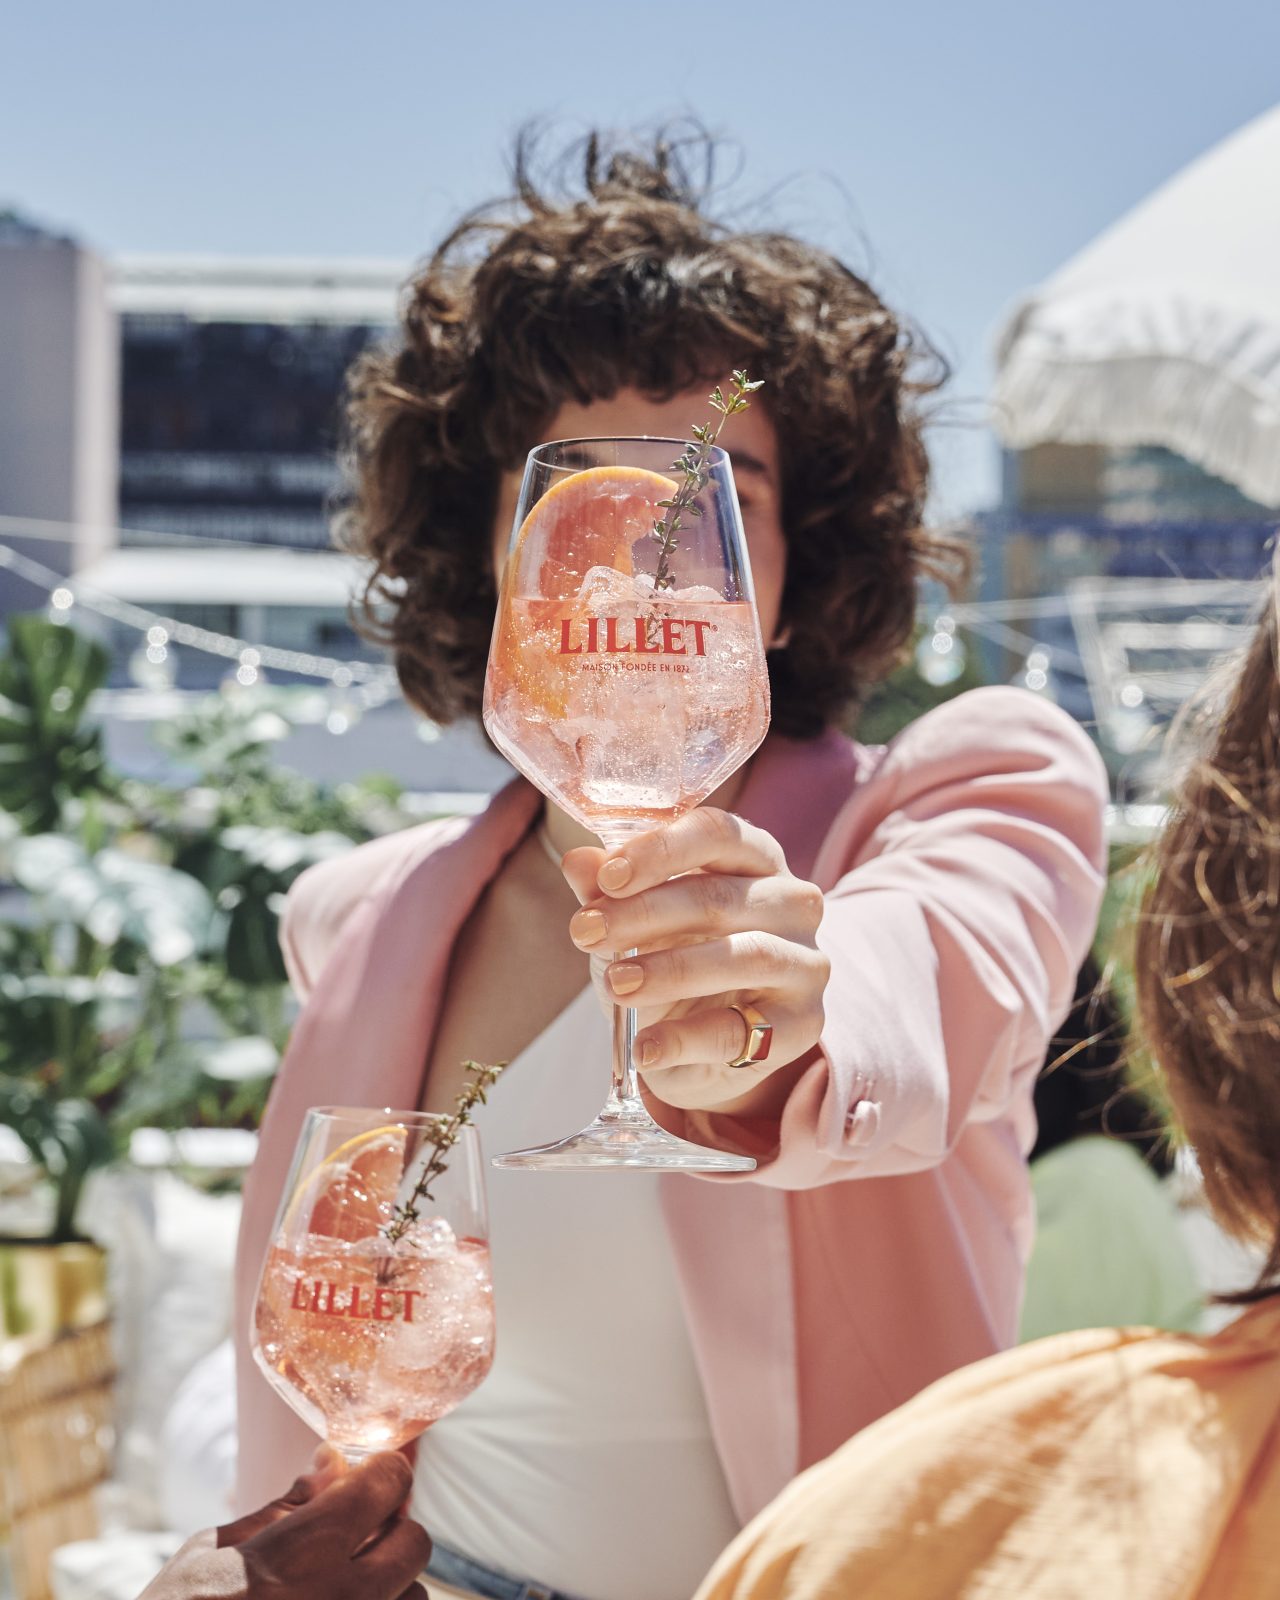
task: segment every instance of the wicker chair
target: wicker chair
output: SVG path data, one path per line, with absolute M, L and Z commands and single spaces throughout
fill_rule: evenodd
M 7 1549 L 13 1591 L 18 1600 L 50 1600 L 49 1565 L 53 1550 L 68 1542 L 93 1537 L 98 1528 L 95 1488 L 109 1475 L 113 1443 L 112 1392 L 115 1367 L 108 1322 L 101 1322 L 48 1341 L 10 1340 L 0 1344 L 0 1560 Z

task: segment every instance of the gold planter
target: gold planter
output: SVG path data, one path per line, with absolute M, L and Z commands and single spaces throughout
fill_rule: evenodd
M 28 1337 L 49 1338 L 102 1321 L 107 1316 L 107 1286 L 106 1255 L 100 1246 L 87 1241 L 54 1244 L 40 1239 L 0 1239 L 0 1338 Z

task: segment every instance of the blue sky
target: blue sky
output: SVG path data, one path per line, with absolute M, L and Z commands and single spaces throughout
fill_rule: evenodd
M 775 219 L 841 251 L 926 329 L 956 365 L 952 424 L 937 436 L 941 510 L 962 509 L 996 494 L 996 448 L 979 426 L 992 334 L 1008 305 L 1178 167 L 1276 100 L 1280 7 L 1267 0 L 1172 5 L 1151 0 L 947 4 L 674 3 L 410 4 L 401 0 L 160 3 L 46 3 L 8 8 L 0 70 L 0 198 L 110 251 L 419 256 L 461 209 L 502 188 L 511 132 L 529 116 L 551 117 L 567 136 L 592 125 L 645 124 L 688 109 L 740 145 L 744 173 L 733 193 L 743 203 L 770 189 Z

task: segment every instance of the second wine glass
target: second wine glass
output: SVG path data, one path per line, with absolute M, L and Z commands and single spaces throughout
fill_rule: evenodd
M 455 1407 L 489 1373 L 494 1353 L 494 1316 L 483 1177 L 477 1131 L 464 1125 L 442 1171 L 429 1179 L 430 1197 L 414 1198 L 447 1118 L 416 1112 L 319 1107 L 307 1113 L 260 1278 L 251 1337 L 251 1351 L 270 1384 L 313 1429 L 353 1462 L 376 1450 L 397 1450 Z

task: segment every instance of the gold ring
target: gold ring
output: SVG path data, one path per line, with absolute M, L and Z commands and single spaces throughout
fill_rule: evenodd
M 745 1048 L 739 1056 L 726 1064 L 731 1068 L 738 1068 L 759 1063 L 768 1058 L 772 1042 L 773 1027 L 755 1007 L 745 1004 L 733 1004 L 729 1007 L 740 1015 L 748 1030 Z

